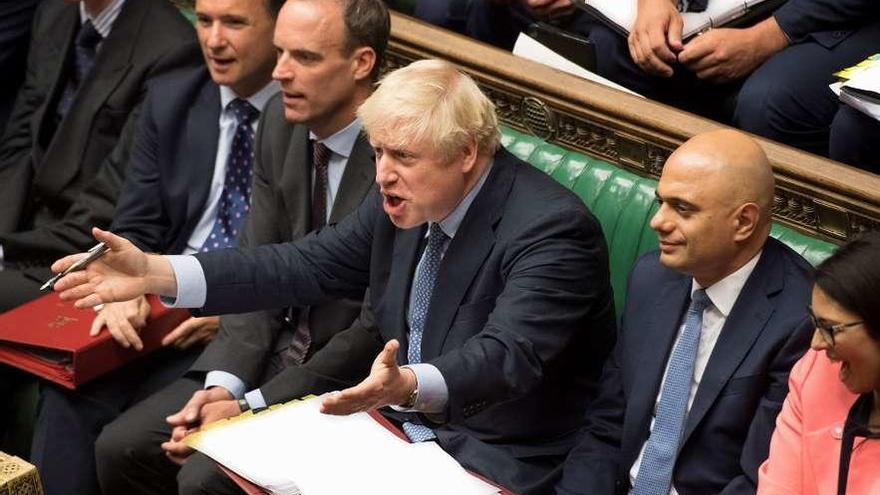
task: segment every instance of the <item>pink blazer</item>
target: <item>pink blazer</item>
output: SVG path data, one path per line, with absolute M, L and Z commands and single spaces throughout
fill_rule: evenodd
M 849 410 L 858 396 L 848 391 L 838 378 L 840 364 L 831 363 L 824 354 L 809 350 L 793 368 L 789 380 L 790 389 L 782 410 L 777 419 L 777 426 L 772 438 L 769 457 L 759 469 L 758 495 L 836 495 L 842 428 Z M 847 495 L 880 494 L 880 440 L 855 439 L 848 478 Z

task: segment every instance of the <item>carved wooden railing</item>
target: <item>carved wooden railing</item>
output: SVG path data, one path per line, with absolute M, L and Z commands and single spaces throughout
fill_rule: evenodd
M 718 123 L 654 102 L 624 93 L 514 56 L 508 53 L 418 21 L 395 12 L 392 16 L 392 40 L 389 47 L 388 64 L 392 69 L 422 58 L 442 58 L 452 62 L 471 75 L 495 103 L 504 124 L 567 148 L 615 163 L 640 175 L 658 178 L 666 159 L 676 147 L 695 134 L 723 127 Z M 866 229 L 880 229 L 880 177 L 769 140 L 758 139 L 773 164 L 777 182 L 774 213 L 777 220 L 815 236 L 838 242 Z

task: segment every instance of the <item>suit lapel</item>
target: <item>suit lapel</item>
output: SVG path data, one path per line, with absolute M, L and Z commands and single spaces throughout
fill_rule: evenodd
M 284 161 L 280 189 L 285 192 L 281 196 L 290 219 L 292 239 L 299 239 L 310 231 L 311 191 L 311 157 L 309 156 L 308 131 L 305 126 L 297 125 L 294 129 Z
M 740 293 L 722 329 L 706 367 L 686 422 L 682 445 L 701 421 L 765 327 L 775 308 L 767 297 L 782 290 L 783 281 L 782 264 L 776 261 L 778 253 L 770 240 L 766 246 L 761 258 Z
M 68 65 L 68 59 L 73 46 L 79 20 L 79 13 L 77 4 L 68 4 L 64 13 L 52 28 L 57 34 L 50 42 L 54 44 L 50 50 L 50 60 L 45 63 L 52 68 L 48 75 L 48 83 L 50 87 L 45 100 L 39 110 L 40 114 L 35 120 L 37 128 L 32 128 L 33 135 L 38 136 L 37 142 L 42 145 L 34 148 L 33 164 L 35 168 L 41 163 L 44 151 L 41 146 L 50 142 L 46 133 L 51 122 L 55 117 L 55 105 L 67 82 L 65 76 Z
M 329 219 L 330 223 L 335 223 L 345 216 L 345 212 L 350 212 L 356 209 L 366 195 L 374 181 L 375 173 L 374 155 L 363 133 L 362 133 L 356 141 L 346 165 Z
M 503 153 L 498 153 L 495 163 L 481 190 L 473 201 L 449 246 L 440 265 L 427 316 L 422 343 L 421 355 L 423 362 L 439 355 L 458 309 L 474 278 L 495 244 L 495 226 L 502 213 L 514 179 L 515 166 L 512 159 Z
M 650 313 L 644 329 L 632 328 L 627 330 L 640 332 L 639 336 L 627 335 L 627 342 L 635 347 L 634 351 L 627 353 L 638 370 L 632 378 L 626 414 L 625 427 L 622 446 L 625 458 L 634 460 L 647 435 L 653 410 L 660 388 L 667 363 L 680 327 L 682 315 L 689 302 L 692 278 L 683 276 L 678 276 L 658 288 L 656 302 Z
M 56 133 L 67 137 L 63 139 L 53 139 L 46 153 L 45 164 L 63 163 L 80 163 L 88 140 L 84 139 L 70 138 L 75 134 L 89 134 L 94 124 L 93 120 L 110 95 L 117 87 L 131 67 L 130 61 L 139 29 L 147 8 L 144 2 L 137 0 L 129 0 L 123 7 L 108 37 L 104 40 L 95 60 L 93 71 L 82 84 L 65 119 L 63 120 Z M 37 181 L 44 184 L 48 191 L 59 191 L 80 172 L 80 168 L 73 166 L 60 167 L 52 166 L 48 168 L 39 167 Z
M 176 160 L 185 171 L 185 182 L 191 190 L 186 210 L 187 223 L 184 227 L 185 236 L 177 236 L 182 242 L 186 242 L 205 208 L 209 193 L 216 163 L 219 144 L 219 121 L 221 110 L 221 101 L 219 88 L 209 77 L 207 71 L 201 74 L 204 79 L 198 86 L 200 90 L 196 96 L 196 100 L 186 112 L 187 120 L 181 136 L 175 136 L 179 141 L 179 151 Z M 177 247 L 183 250 L 185 244 Z

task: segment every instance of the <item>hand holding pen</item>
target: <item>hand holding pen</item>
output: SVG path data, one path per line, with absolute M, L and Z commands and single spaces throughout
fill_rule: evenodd
M 61 272 L 55 275 L 40 287 L 40 291 L 52 290 L 56 282 L 65 276 L 72 272 L 80 270 L 84 268 L 89 264 L 105 254 L 109 249 L 104 242 L 100 242 L 88 250 L 85 256 L 81 258 L 65 269 Z
M 52 271 L 61 275 L 52 285 L 55 290 L 60 292 L 62 300 L 76 300 L 75 306 L 80 309 L 93 307 L 99 304 L 129 300 L 148 293 L 172 296 L 176 295 L 177 285 L 169 262 L 162 256 L 146 254 L 127 240 L 109 232 L 94 228 L 92 234 L 100 244 L 88 252 L 65 257 L 52 264 Z

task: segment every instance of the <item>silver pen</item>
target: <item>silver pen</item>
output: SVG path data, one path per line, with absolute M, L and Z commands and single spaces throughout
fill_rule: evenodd
M 40 287 L 40 291 L 44 291 L 48 289 L 53 289 L 55 283 L 63 277 L 72 272 L 80 270 L 84 268 L 90 263 L 94 261 L 110 250 L 102 241 L 88 250 L 86 256 L 82 258 L 60 273 L 55 275 Z

